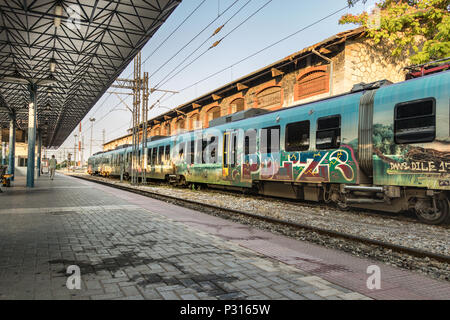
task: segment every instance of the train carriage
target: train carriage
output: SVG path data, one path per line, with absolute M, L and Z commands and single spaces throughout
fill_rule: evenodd
M 253 189 L 261 194 L 301 200 L 335 202 L 343 209 L 350 206 L 395 212 L 414 209 L 421 220 L 431 224 L 439 224 L 450 220 L 448 193 L 450 189 L 450 121 L 449 91 L 450 71 L 395 84 L 384 81 L 366 85 L 356 85 L 351 93 L 267 113 L 253 109 L 215 120 L 207 129 L 189 132 L 170 137 L 161 137 L 147 144 L 147 162 L 142 169 L 148 179 L 170 180 L 178 184 L 200 183 L 212 186 L 244 190 Z M 89 172 L 117 175 L 122 162 L 126 162 L 125 171 L 129 177 L 131 170 L 131 147 L 92 156 L 90 163 L 96 164 L 98 156 L 103 159 L 101 168 Z

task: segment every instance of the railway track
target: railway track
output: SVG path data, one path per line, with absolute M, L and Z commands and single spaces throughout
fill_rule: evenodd
M 260 215 L 230 208 L 225 208 L 210 204 L 163 194 L 147 190 L 142 190 L 128 186 L 120 185 L 93 178 L 89 178 L 82 176 L 72 175 L 76 178 L 135 193 L 148 197 L 172 203 L 178 205 L 187 206 L 194 209 L 207 212 L 212 210 L 217 213 L 219 212 L 225 215 L 232 216 L 238 215 L 242 217 L 249 218 L 272 224 L 295 229 L 308 231 L 329 237 L 342 239 L 363 244 L 370 245 L 419 258 L 424 259 L 430 259 L 445 263 L 450 264 L 450 256 L 407 247 L 372 239 L 354 235 L 303 224 Z

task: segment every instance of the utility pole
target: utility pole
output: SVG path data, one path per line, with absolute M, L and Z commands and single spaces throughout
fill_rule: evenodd
M 76 161 L 77 157 L 76 157 L 77 141 L 77 134 L 75 134 L 74 137 L 75 141 L 74 146 L 74 170 L 75 172 L 76 165 Z
M 131 182 L 133 185 L 138 183 L 139 177 L 139 169 L 141 172 L 141 177 L 144 184 L 146 182 L 145 177 L 146 168 L 148 163 L 146 147 L 147 142 L 148 122 L 148 111 L 153 108 L 148 106 L 148 99 L 150 94 L 156 91 L 175 94 L 179 92 L 153 88 L 149 89 L 149 76 L 145 71 L 142 79 L 141 53 L 139 51 L 134 60 L 134 79 L 129 79 L 117 78 L 114 84 L 109 87 L 111 88 L 126 89 L 132 91 L 131 95 L 133 96 L 133 107 L 131 108 L 120 98 L 119 94 L 123 94 L 130 95 L 130 93 L 123 93 L 111 92 L 118 96 L 121 101 L 132 113 L 132 126 L 131 130 L 132 138 L 131 176 Z M 141 147 L 142 152 L 139 151 Z
M 102 131 L 103 141 L 103 146 L 106 142 L 106 131 L 104 128 Z
M 80 157 L 79 155 L 80 160 L 79 162 L 79 166 L 82 166 L 82 160 L 83 162 L 81 148 L 82 131 L 81 123 L 80 121 L 79 128 L 78 145 L 78 150 Z
M 141 76 L 141 52 L 139 52 L 135 58 L 134 69 L 134 79 L 133 102 L 133 127 L 132 160 L 132 167 L 131 184 L 135 186 L 138 182 L 138 169 L 140 164 L 139 149 L 139 144 L 140 140 L 139 133 L 140 115 L 141 97 L 141 85 L 142 81 Z
M 147 156 L 147 142 L 148 120 L 148 109 L 149 87 L 149 76 L 148 72 L 144 72 L 143 85 L 143 92 L 142 115 L 142 154 L 143 152 L 142 159 L 142 176 L 141 180 L 143 184 L 147 184 L 146 175 L 147 165 L 148 161 Z
M 82 136 L 81 147 L 81 166 L 85 165 L 84 164 L 84 135 Z
M 90 152 L 89 156 L 92 156 L 92 152 L 93 136 L 93 129 L 94 123 L 96 120 L 95 118 L 91 118 L 89 119 L 92 124 L 91 125 L 91 135 L 90 148 Z

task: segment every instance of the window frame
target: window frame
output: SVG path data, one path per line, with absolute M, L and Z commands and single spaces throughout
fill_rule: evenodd
M 315 146 L 316 150 L 323 150 L 338 149 L 341 147 L 342 143 L 342 118 L 341 114 L 335 114 L 333 115 L 325 116 L 317 119 L 316 124 L 316 139 Z M 339 129 L 339 143 L 335 146 L 333 146 L 325 148 L 319 148 L 317 143 L 318 139 L 317 140 L 319 132 L 324 132 L 333 130 L 337 130 L 335 129 Z M 332 118 L 336 118 L 335 117 L 339 118 L 339 127 L 335 128 L 328 128 L 325 130 L 319 130 L 319 121 Z
M 436 99 L 433 97 L 427 97 L 429 98 L 424 98 L 403 102 L 397 103 L 394 108 L 393 131 L 393 136 L 395 145 L 396 144 L 402 145 L 407 144 L 415 144 L 430 143 L 436 140 L 437 121 L 436 120 L 437 116 Z M 426 118 L 428 117 L 434 117 L 434 134 L 432 140 L 420 141 L 414 141 L 398 142 L 397 137 L 397 121 L 411 120 L 414 119 Z M 427 102 L 432 101 L 432 114 L 419 116 L 400 118 L 402 119 L 397 119 L 398 108 L 407 105 L 417 104 L 420 103 Z
M 307 151 L 310 149 L 311 145 L 311 121 L 309 120 L 302 120 L 304 121 L 299 121 L 286 124 L 285 129 L 285 151 L 288 152 L 300 152 Z M 289 128 L 291 126 L 292 126 L 304 123 L 307 123 L 308 125 L 308 144 L 306 148 L 307 149 L 294 150 L 289 147 L 288 148 Z
M 258 148 L 257 143 L 258 133 L 257 129 L 247 129 L 246 131 L 245 129 L 244 142 L 244 154 L 245 156 L 254 155 L 258 153 Z M 252 138 L 249 133 L 250 133 L 253 135 L 254 141 L 254 149 L 252 150 L 250 150 L 250 138 Z
M 262 128 L 259 131 L 259 148 L 260 154 L 268 154 L 279 153 L 281 150 L 281 127 L 280 125 L 276 125 L 274 126 Z M 272 151 L 272 135 L 270 134 L 269 136 L 269 132 L 271 133 L 274 129 L 278 129 L 279 134 L 278 137 L 279 142 L 278 146 L 278 150 L 274 151 L 273 149 Z M 263 133 L 265 129 L 267 134 L 266 137 L 266 141 L 265 150 L 263 150 Z M 270 135 L 270 140 L 269 138 Z

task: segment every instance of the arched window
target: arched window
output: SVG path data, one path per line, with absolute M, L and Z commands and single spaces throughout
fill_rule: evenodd
M 202 125 L 200 121 L 199 120 L 199 115 L 198 113 L 193 115 L 190 118 L 190 129 L 193 130 L 201 129 Z
M 180 131 L 185 130 L 185 119 L 183 118 L 179 118 L 181 119 L 178 119 L 176 123 L 176 127 L 177 131 Z
M 258 108 L 267 109 L 271 110 L 277 108 L 281 107 L 282 101 L 282 96 L 281 87 L 269 87 L 257 94 L 257 104 Z
M 161 127 L 158 127 L 154 129 L 154 136 L 160 136 L 161 134 Z
M 303 99 L 317 95 L 322 94 L 329 92 L 329 80 L 330 82 L 329 74 L 327 71 L 327 66 L 320 66 L 318 67 L 313 67 L 309 68 L 300 74 L 297 78 L 297 82 L 294 89 L 294 96 L 295 100 L 299 100 Z
M 168 136 L 172 135 L 171 134 L 171 129 L 170 122 L 167 122 L 164 127 L 165 127 L 165 134 Z
M 231 111 L 231 113 L 234 113 L 242 111 L 245 109 L 244 99 L 242 98 L 238 98 L 234 100 L 230 103 Z
M 216 119 L 220 117 L 220 107 L 218 106 L 210 109 L 207 113 L 207 120 L 208 122 L 212 120 Z

